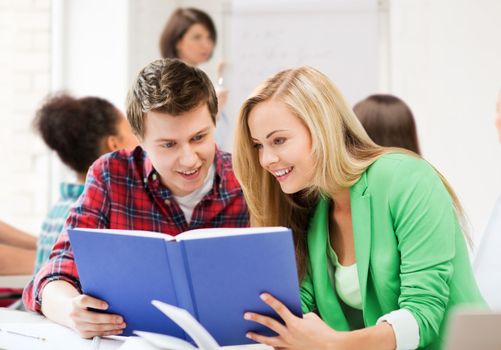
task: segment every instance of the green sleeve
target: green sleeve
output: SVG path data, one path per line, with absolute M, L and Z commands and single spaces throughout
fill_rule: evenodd
M 400 296 L 398 301 L 400 308 L 406 308 L 414 315 L 418 323 L 420 332 L 420 347 L 425 346 L 437 339 L 445 313 L 449 297 L 449 283 L 453 273 L 452 261 L 455 255 L 455 234 L 457 227 L 457 220 L 450 196 L 435 170 L 426 161 L 415 159 L 405 159 L 394 172 L 389 191 L 389 202 L 394 228 L 398 242 L 398 247 L 401 258 L 400 272 L 401 284 Z
M 314 311 L 316 308 L 315 298 L 314 295 L 313 286 L 310 275 L 308 273 L 303 279 L 301 283 L 300 289 L 300 293 L 302 312 L 305 314 Z

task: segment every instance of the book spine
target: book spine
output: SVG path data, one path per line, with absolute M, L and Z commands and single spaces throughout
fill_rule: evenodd
M 189 277 L 189 268 L 186 263 L 181 242 L 169 241 L 166 244 L 167 254 L 171 271 L 171 275 L 174 283 L 174 288 L 178 304 L 177 306 L 186 310 L 196 318 L 197 318 L 197 314 L 193 300 L 193 295 L 191 281 Z

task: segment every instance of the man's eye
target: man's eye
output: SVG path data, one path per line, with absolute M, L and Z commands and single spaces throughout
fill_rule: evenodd
M 176 142 L 166 142 L 161 145 L 164 148 L 170 148 L 174 147 L 175 143 Z
M 200 141 L 204 138 L 205 134 L 199 134 L 201 135 L 197 135 L 192 138 L 193 141 Z

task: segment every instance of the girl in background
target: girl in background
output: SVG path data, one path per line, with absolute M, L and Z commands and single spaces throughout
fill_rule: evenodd
M 353 110 L 371 139 L 380 146 L 404 148 L 421 155 L 418 139 L 416 125 L 414 117 L 410 109 L 406 103 L 398 97 L 387 94 L 376 94 L 370 96 L 359 102 L 353 108 Z
M 178 8 L 172 14 L 166 24 L 160 38 L 160 51 L 163 58 L 177 58 L 193 66 L 198 66 L 208 61 L 212 56 L 217 39 L 217 35 L 216 28 L 212 19 L 206 12 L 195 8 Z M 216 87 L 216 91 L 218 102 L 218 109 L 217 126 L 215 135 L 217 145 L 225 151 L 229 151 L 229 137 L 232 127 L 229 117 L 223 111 L 225 105 L 228 97 L 228 90 L 223 87 L 223 73 L 224 65 L 221 61 L 217 66 L 218 79 L 218 83 Z
M 50 149 L 55 151 L 63 163 L 75 172 L 75 181 L 60 183 L 60 197 L 48 213 L 42 225 L 41 232 L 38 239 L 35 266 L 35 274 L 49 258 L 53 246 L 63 228 L 71 207 L 83 191 L 87 170 L 94 161 L 105 153 L 124 148 L 134 148 L 137 144 L 137 139 L 133 134 L 129 124 L 123 113 L 105 99 L 94 97 L 75 98 L 65 94 L 55 96 L 47 100 L 37 112 L 34 122 L 34 126 Z

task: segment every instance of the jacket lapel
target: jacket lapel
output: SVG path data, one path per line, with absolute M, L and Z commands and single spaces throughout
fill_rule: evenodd
M 371 215 L 370 194 L 366 192 L 367 188 L 367 174 L 364 172 L 357 183 L 350 188 L 350 200 L 352 217 L 352 221 L 354 237 L 357 268 L 360 289 L 363 303 L 363 309 L 368 311 L 367 296 L 367 286 L 371 248 Z M 364 311 L 364 320 L 367 316 Z

